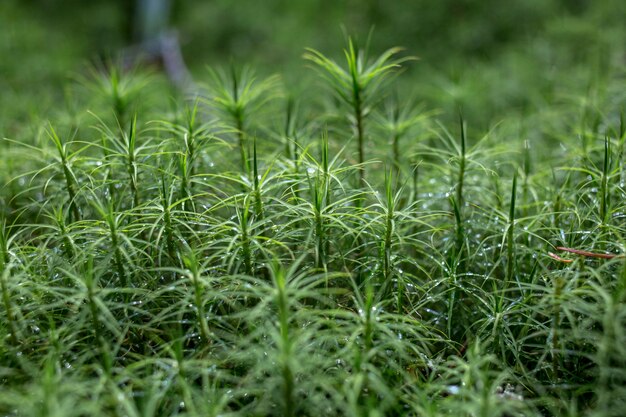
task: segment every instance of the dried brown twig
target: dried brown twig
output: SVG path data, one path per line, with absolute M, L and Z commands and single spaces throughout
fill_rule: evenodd
M 556 249 L 562 251 L 571 253 L 587 257 L 605 259 L 612 259 L 616 257 L 623 257 L 624 255 L 613 254 L 603 253 L 598 253 L 566 247 L 556 247 Z M 561 262 L 568 263 L 574 262 L 572 260 L 563 258 L 549 251 L 548 255 L 554 259 Z

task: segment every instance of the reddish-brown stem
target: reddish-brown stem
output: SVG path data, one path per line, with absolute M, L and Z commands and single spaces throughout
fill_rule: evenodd
M 563 247 L 556 247 L 557 250 L 568 252 L 587 257 L 589 257 L 607 259 L 611 259 L 620 256 L 615 254 L 597 253 L 581 250 L 571 248 Z

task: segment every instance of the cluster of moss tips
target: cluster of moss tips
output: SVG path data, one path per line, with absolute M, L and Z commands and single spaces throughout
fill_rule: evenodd
M 210 71 L 206 85 L 191 98 L 163 99 L 165 89 L 157 76 L 107 65 L 77 78 L 78 108 L 90 109 L 50 120 L 31 141 L 4 138 L 1 160 L 11 162 L 10 180 L 1 188 L 0 253 L 0 414 L 14 416 L 306 416 L 462 416 L 620 415 L 626 402 L 626 302 L 624 150 L 626 135 L 622 116 L 611 114 L 598 123 L 582 123 L 558 134 L 563 145 L 551 155 L 540 155 L 526 137 L 514 137 L 519 121 L 497 125 L 479 138 L 465 119 L 450 127 L 393 92 L 398 71 L 409 60 L 395 47 L 372 59 L 351 40 L 340 63 L 309 48 L 303 58 L 318 71 L 327 90 L 318 101 L 285 95 L 279 77 L 258 78 L 249 67 Z M 544 159 L 557 156 L 561 168 L 552 168 Z M 529 115 L 528 126 L 539 126 Z

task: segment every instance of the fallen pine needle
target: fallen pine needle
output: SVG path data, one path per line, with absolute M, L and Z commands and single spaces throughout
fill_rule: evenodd
M 587 251 L 576 249 L 564 247 L 556 247 L 557 250 L 568 252 L 587 257 L 599 258 L 606 259 L 610 259 L 614 258 L 619 255 L 614 254 L 598 253 L 596 253 Z M 551 256 L 554 257 L 556 256 Z
M 554 259 L 561 262 L 567 263 L 571 263 L 574 261 L 572 260 L 563 258 L 551 252 L 548 252 L 548 255 Z

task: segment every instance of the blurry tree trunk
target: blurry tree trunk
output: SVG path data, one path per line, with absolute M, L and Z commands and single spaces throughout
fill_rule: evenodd
M 124 36 L 129 46 L 125 54 L 125 60 L 129 66 L 138 61 L 156 62 L 161 64 L 165 72 L 172 82 L 180 87 L 185 87 L 192 81 L 183 59 L 177 32 L 170 27 L 170 21 L 176 0 L 122 0 L 124 11 Z
M 157 38 L 167 31 L 169 27 L 170 20 L 171 4 L 170 0 L 135 0 L 137 7 L 135 12 L 136 32 L 136 37 L 139 42 Z

